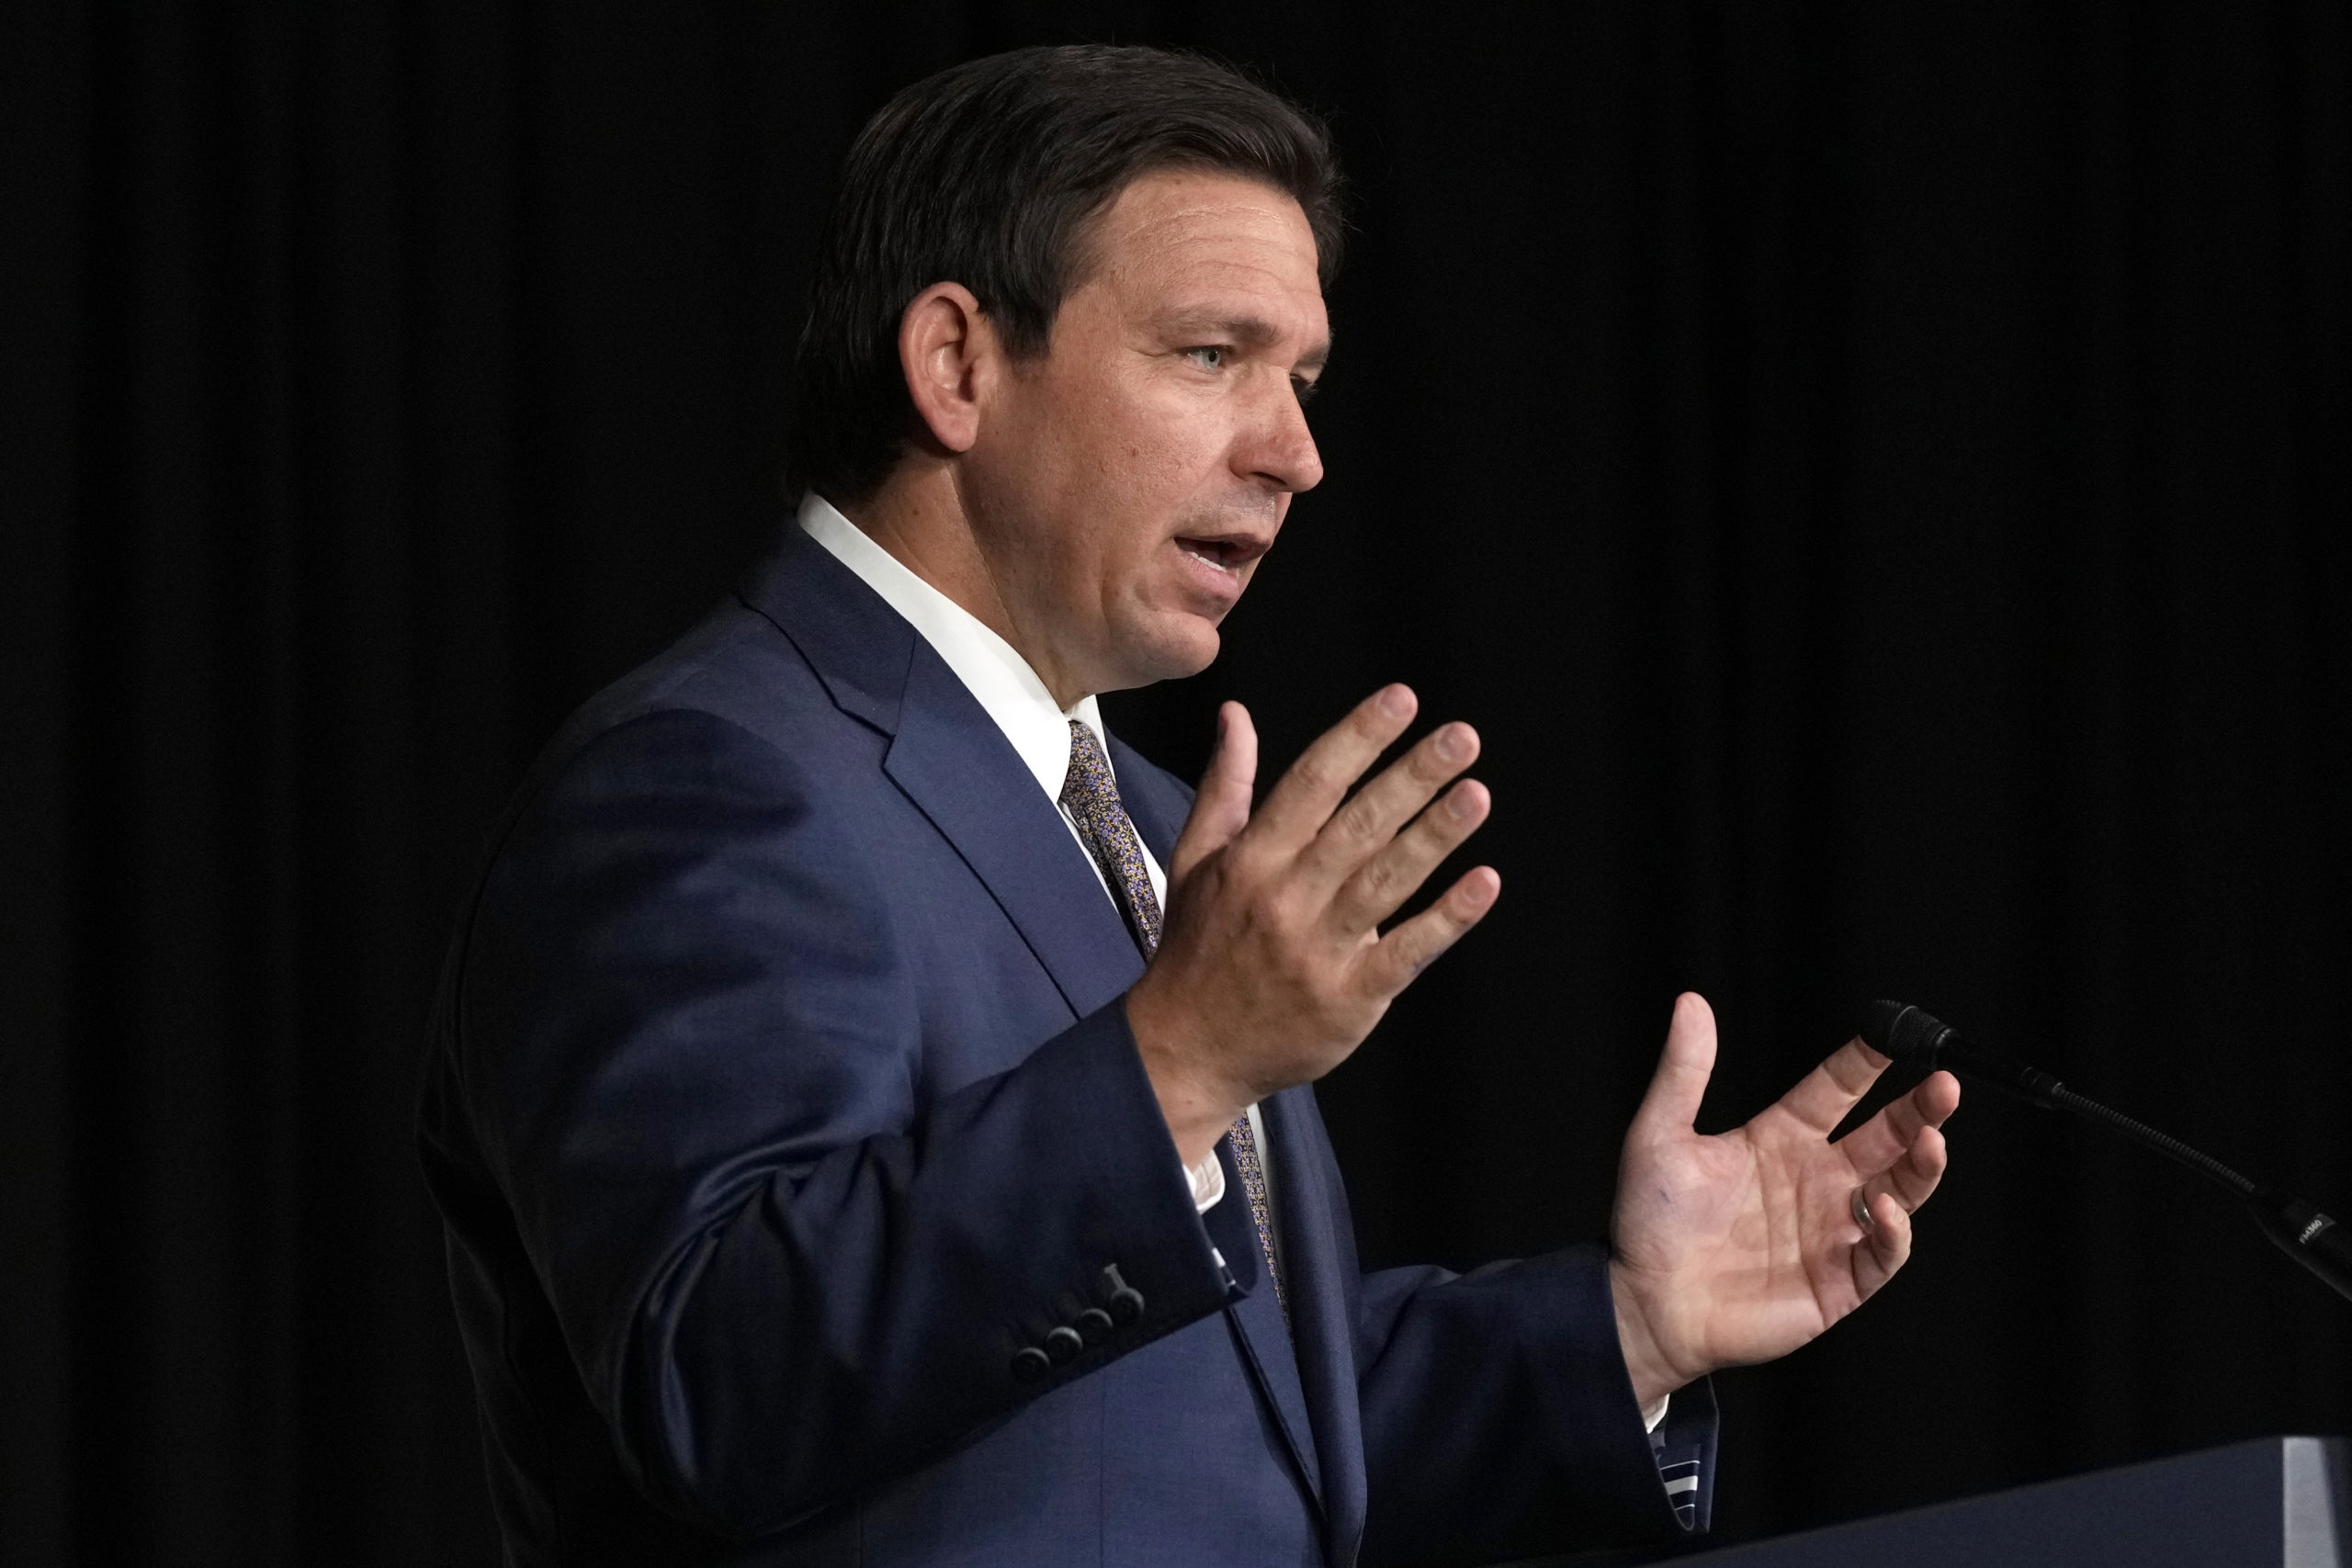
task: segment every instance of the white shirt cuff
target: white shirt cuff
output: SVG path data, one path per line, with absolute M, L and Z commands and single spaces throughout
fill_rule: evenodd
M 1185 1175 L 1197 1213 L 1204 1213 L 1222 1200 L 1226 1192 L 1226 1182 L 1222 1165 L 1214 1147 L 1199 1165 L 1185 1168 Z

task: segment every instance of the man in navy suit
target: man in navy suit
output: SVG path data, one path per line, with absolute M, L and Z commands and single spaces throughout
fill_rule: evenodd
M 1495 904 L 1499 877 L 1476 867 L 1411 919 L 1381 927 L 1489 811 L 1468 727 L 1443 724 L 1351 794 L 1416 710 L 1402 686 L 1374 694 L 1253 804 L 1255 734 L 1231 704 L 1198 796 L 1102 733 L 1095 694 L 1195 671 L 1319 459 L 1301 410 L 1329 343 L 1321 292 L 1336 259 L 1335 175 L 1322 131 L 1290 105 L 1217 65 L 1148 50 L 1028 51 L 958 67 L 901 94 L 854 149 L 811 294 L 795 446 L 799 515 L 737 598 L 574 716 L 525 781 L 459 931 L 437 1014 L 420 1129 L 513 1562 L 1340 1564 L 1521 1554 L 1703 1529 L 1713 1456 L 1711 1369 L 1792 1349 L 1871 1293 L 1908 1255 L 1910 1213 L 1936 1185 L 1956 1085 L 1940 1074 L 1835 1146 L 1824 1138 L 1884 1064 L 1851 1043 L 1745 1129 L 1706 1139 L 1690 1129 L 1715 1046 L 1704 1003 L 1685 997 L 1624 1153 L 1612 1242 L 1474 1271 L 1359 1270 L 1343 1189 L 1308 1086 L 1351 1053 L 1399 990 Z

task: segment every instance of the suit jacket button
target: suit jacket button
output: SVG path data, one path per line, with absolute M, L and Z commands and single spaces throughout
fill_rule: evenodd
M 1083 1348 L 1083 1341 L 1077 1331 L 1068 1326 L 1058 1326 L 1050 1331 L 1045 1337 L 1043 1342 L 1046 1353 L 1055 1364 L 1066 1364 L 1077 1357 Z
M 1125 1283 L 1116 1265 L 1108 1265 L 1102 1270 L 1102 1281 L 1111 1292 L 1108 1300 L 1109 1313 L 1115 1322 L 1122 1325 L 1132 1324 L 1143 1315 L 1145 1302 L 1140 1292 Z
M 1046 1352 L 1034 1347 L 1022 1348 L 1013 1358 L 1011 1366 L 1012 1376 L 1020 1382 L 1033 1382 L 1043 1377 L 1050 1370 L 1052 1363 Z
M 1091 1307 L 1080 1313 L 1073 1321 L 1073 1325 L 1086 1344 L 1091 1346 L 1102 1344 L 1109 1337 L 1114 1328 L 1114 1321 L 1107 1312 L 1098 1307 Z

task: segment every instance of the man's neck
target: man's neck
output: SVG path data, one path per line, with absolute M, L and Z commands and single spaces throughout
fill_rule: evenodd
M 1065 710 L 1091 694 L 1069 680 L 1040 649 L 1023 637 L 971 524 L 949 465 L 909 460 L 868 499 L 835 509 L 907 569 L 986 626 L 1023 657 Z

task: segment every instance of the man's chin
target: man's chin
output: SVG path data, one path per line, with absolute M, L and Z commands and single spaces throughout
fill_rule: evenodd
M 1198 674 L 1211 666 L 1221 649 L 1221 635 L 1216 624 L 1197 615 L 1156 616 L 1153 626 L 1135 628 L 1136 635 L 1122 638 L 1115 682 L 1104 690 L 1127 690 Z

